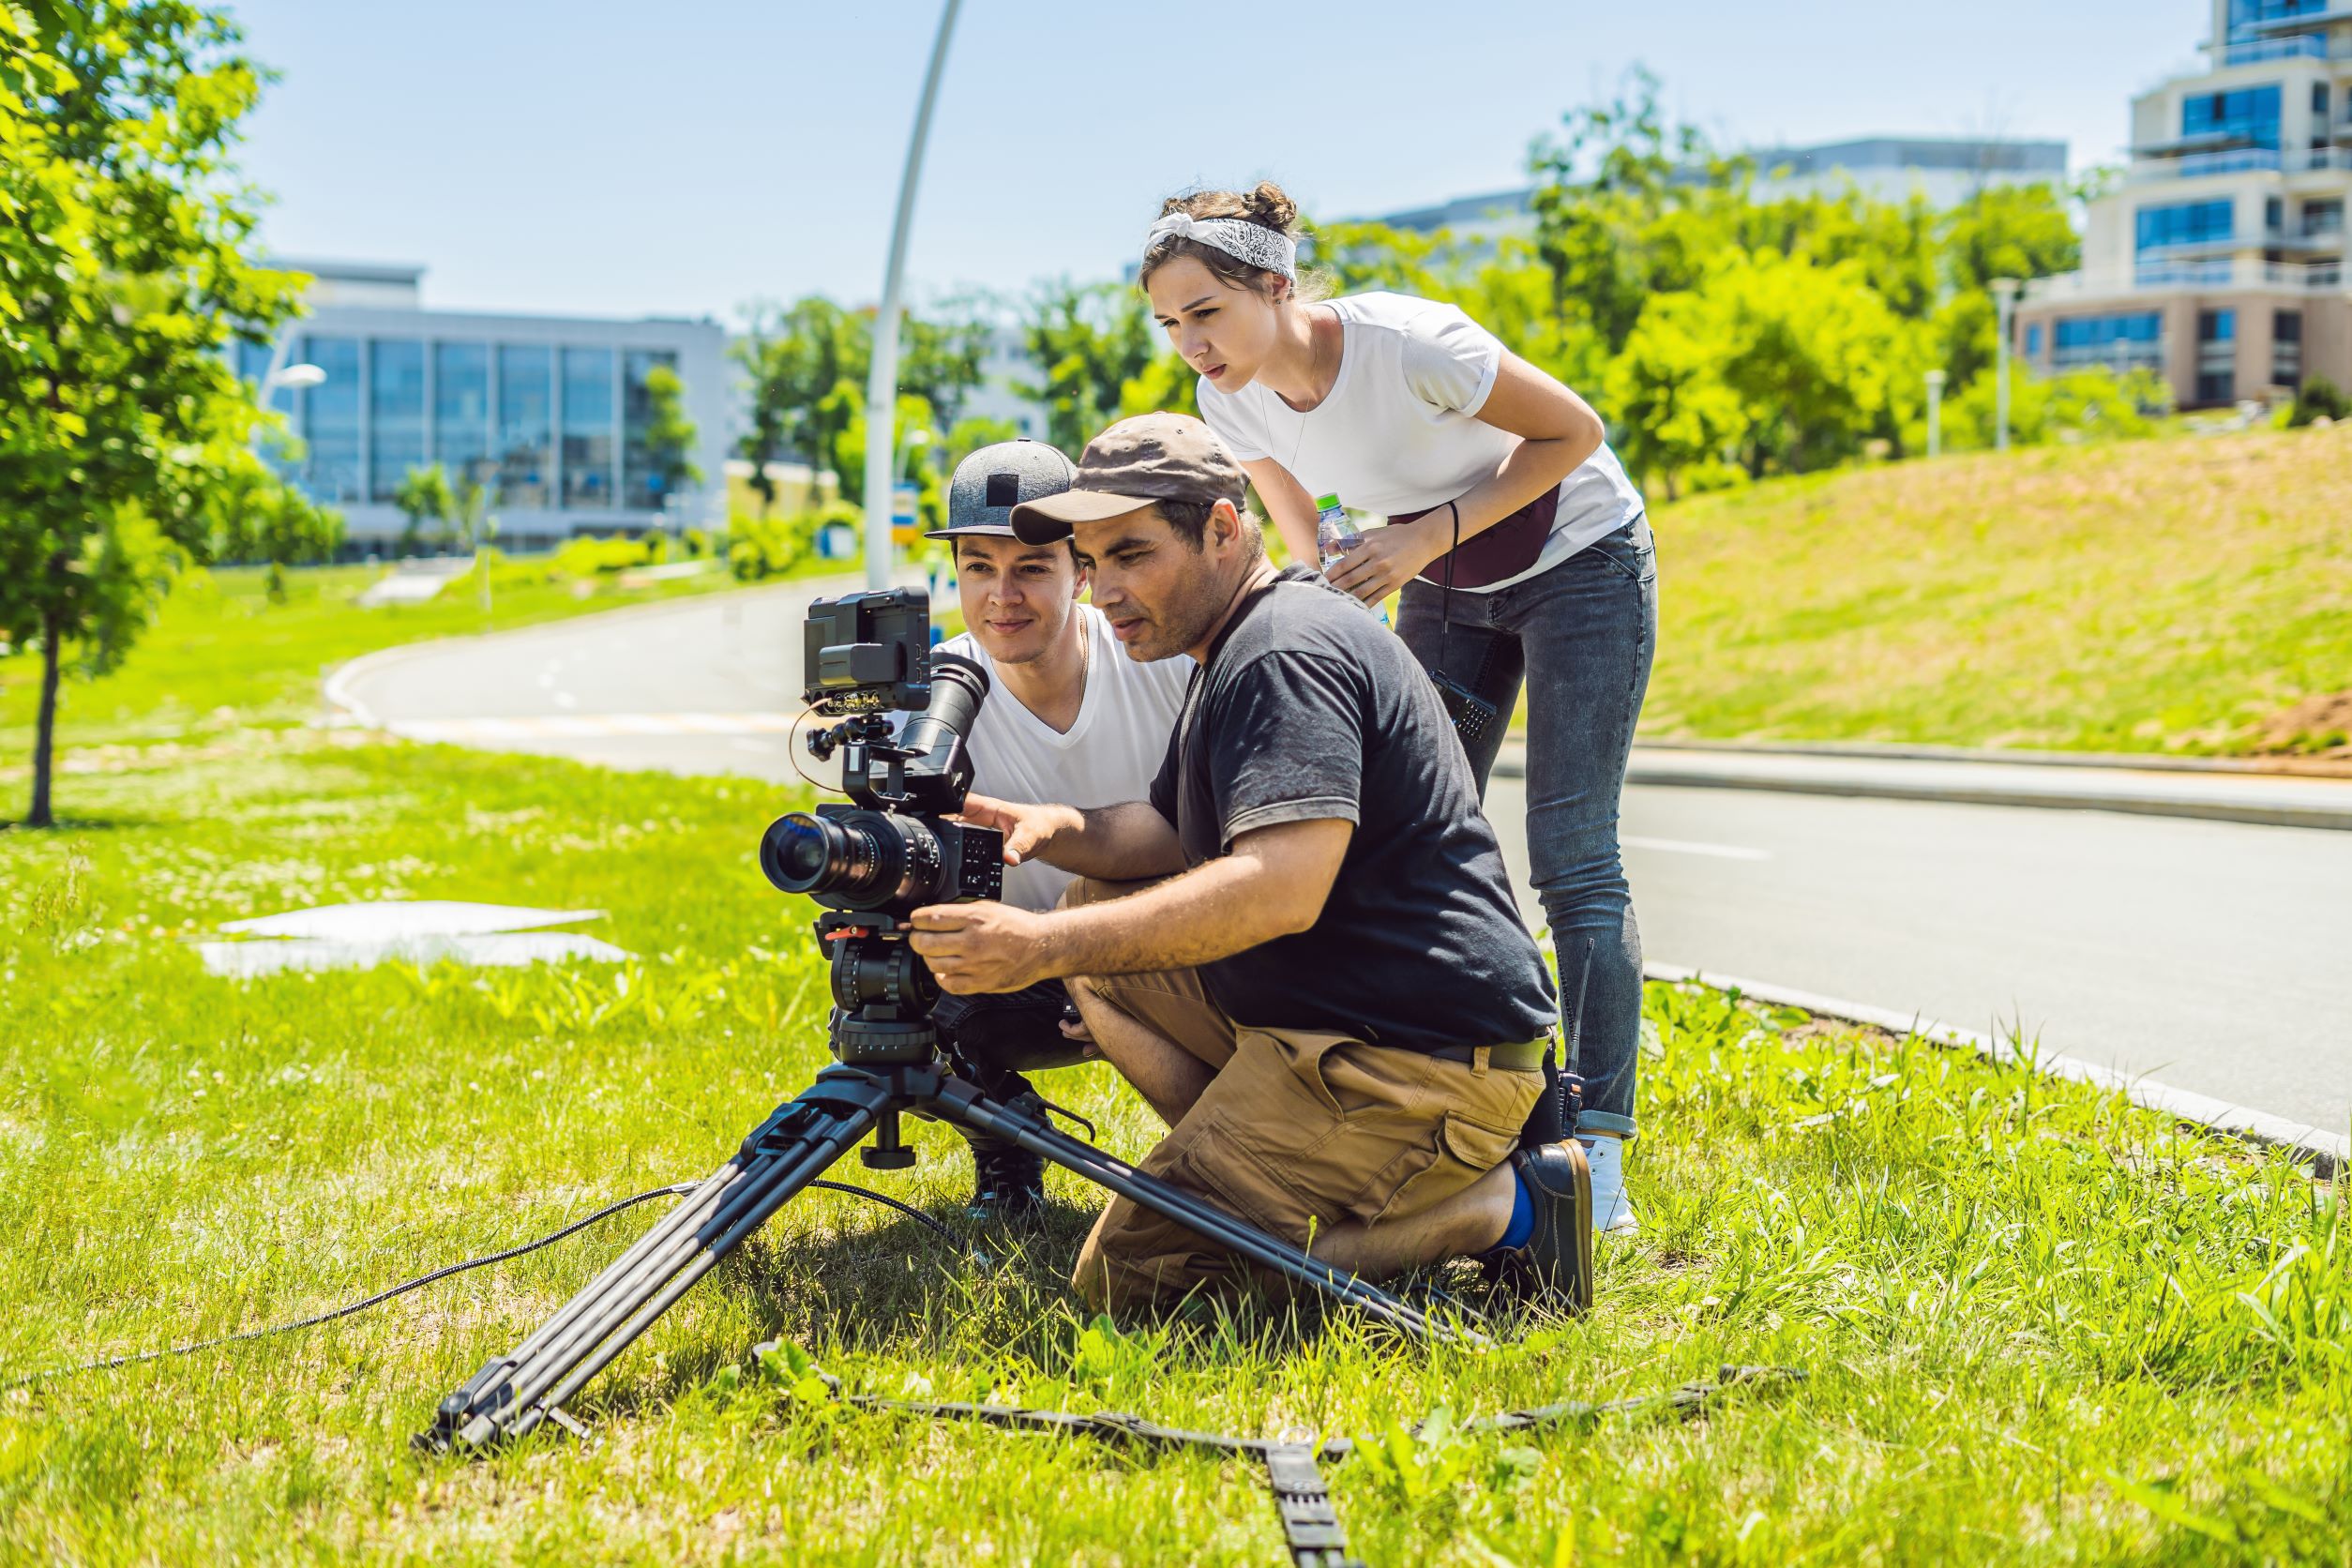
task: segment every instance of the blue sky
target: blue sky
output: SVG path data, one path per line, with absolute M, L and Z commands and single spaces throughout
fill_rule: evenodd
M 2131 95 L 2194 63 L 2210 16 L 2205 0 L 1681 0 L 1678 5 L 1217 0 L 1149 7 L 1101 0 L 965 0 L 937 115 L 908 266 L 918 297 L 970 285 L 1013 290 L 1041 276 L 1115 277 L 1165 193 L 1193 183 L 1278 177 L 1314 214 L 1358 216 L 1520 183 L 1528 142 L 1641 61 L 1659 74 L 1674 108 L 1727 142 L 1807 142 L 1878 133 L 2064 138 L 2077 168 L 2118 156 Z M 662 8 L 604 0 L 414 0 L 396 8 L 334 0 L 230 0 L 255 54 L 283 73 L 252 123 L 243 159 L 249 177 L 277 195 L 264 238 L 283 254 L 424 263 L 428 301 L 442 307 L 722 317 L 753 296 L 877 295 L 896 188 L 937 0 L 677 0 Z

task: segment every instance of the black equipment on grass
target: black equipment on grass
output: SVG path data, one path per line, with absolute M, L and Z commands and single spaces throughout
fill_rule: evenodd
M 926 1115 L 1018 1145 L 1242 1257 L 1414 1335 L 1484 1344 L 1479 1333 L 1434 1317 L 1053 1127 L 1041 1110 L 992 1097 L 951 1069 L 929 1015 L 939 988 L 896 923 L 923 903 L 996 896 L 1003 867 L 998 833 L 944 820 L 960 809 L 972 775 L 964 737 L 989 684 L 980 666 L 929 650 L 927 596 L 919 590 L 891 590 L 816 602 L 807 622 L 807 695 L 813 708 L 843 721 L 808 738 L 821 760 L 840 750 L 851 805 L 787 815 L 766 832 L 759 854 L 769 879 L 824 906 L 816 933 L 832 950 L 832 1066 L 750 1132 L 727 1164 L 509 1354 L 495 1358 L 444 1401 L 415 1444 L 428 1451 L 478 1450 L 550 1423 L 578 1430 L 563 1406 L 710 1269 L 870 1133 L 860 1158 L 871 1168 L 905 1168 L 915 1157 L 901 1137 L 901 1114 Z M 892 708 L 918 713 L 894 740 L 884 714 Z

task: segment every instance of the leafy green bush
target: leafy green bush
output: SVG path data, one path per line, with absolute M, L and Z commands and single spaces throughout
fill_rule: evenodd
M 586 577 L 612 574 L 658 562 L 659 536 L 651 535 L 638 540 L 618 536 L 576 538 L 564 545 L 543 565 L 547 577 Z
M 755 581 L 790 572 L 814 554 L 819 531 L 838 521 L 855 528 L 863 521 L 860 509 L 845 502 L 832 502 L 814 509 L 781 518 L 761 517 L 738 510 L 731 517 L 727 552 L 731 572 L 740 581 Z
M 2325 377 L 2314 376 L 2306 381 L 2299 390 L 2287 420 L 2290 428 L 2308 427 L 2323 416 L 2332 422 L 2352 417 L 2352 398 Z

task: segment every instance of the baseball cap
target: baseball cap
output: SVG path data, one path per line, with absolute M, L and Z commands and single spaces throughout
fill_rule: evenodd
M 1014 505 L 1064 491 L 1078 471 L 1060 450 L 1045 443 L 1025 438 L 977 448 L 958 463 L 949 483 L 947 525 L 926 533 L 928 539 L 951 539 L 960 535 L 1015 536 L 1008 517 Z
M 1068 490 L 1015 506 L 1010 517 L 1013 533 L 1026 544 L 1047 544 L 1068 535 L 1076 523 L 1108 519 L 1165 500 L 1241 503 L 1247 482 L 1245 474 L 1206 424 L 1195 417 L 1162 411 L 1132 417 L 1111 425 L 1088 443 Z

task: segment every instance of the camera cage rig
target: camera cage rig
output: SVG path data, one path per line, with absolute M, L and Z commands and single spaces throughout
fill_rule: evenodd
M 938 821 L 961 807 L 972 774 L 964 736 L 990 684 L 980 665 L 930 651 L 927 594 L 896 589 L 815 602 L 807 624 L 807 700 L 839 724 L 809 735 L 810 751 L 824 759 L 839 748 L 854 807 L 822 807 L 791 834 L 805 852 L 812 833 L 822 858 L 785 864 L 790 845 L 772 847 L 792 813 L 771 826 L 759 856 L 771 880 L 827 905 L 816 923 L 818 939 L 831 948 L 833 1065 L 759 1123 L 720 1168 L 512 1351 L 494 1358 L 443 1401 L 415 1444 L 426 1452 L 479 1451 L 548 1424 L 580 1430 L 564 1406 L 721 1259 L 871 1133 L 860 1159 L 870 1168 L 905 1168 L 916 1157 L 901 1138 L 903 1113 L 942 1120 L 1017 1144 L 1141 1207 L 1175 1220 L 1247 1261 L 1426 1340 L 1486 1345 L 1484 1334 L 1421 1309 L 1053 1126 L 1041 1110 L 993 1097 L 949 1067 L 929 1016 L 939 988 L 895 922 L 915 904 L 976 886 L 994 896 L 991 878 L 973 875 L 972 854 L 985 847 L 995 878 L 1002 878 L 1002 842 L 995 831 Z M 944 830 L 955 830 L 959 853 L 917 866 L 914 846 Z M 892 739 L 886 712 L 921 710 Z M 846 895 L 831 884 L 841 862 L 850 882 L 873 884 Z

